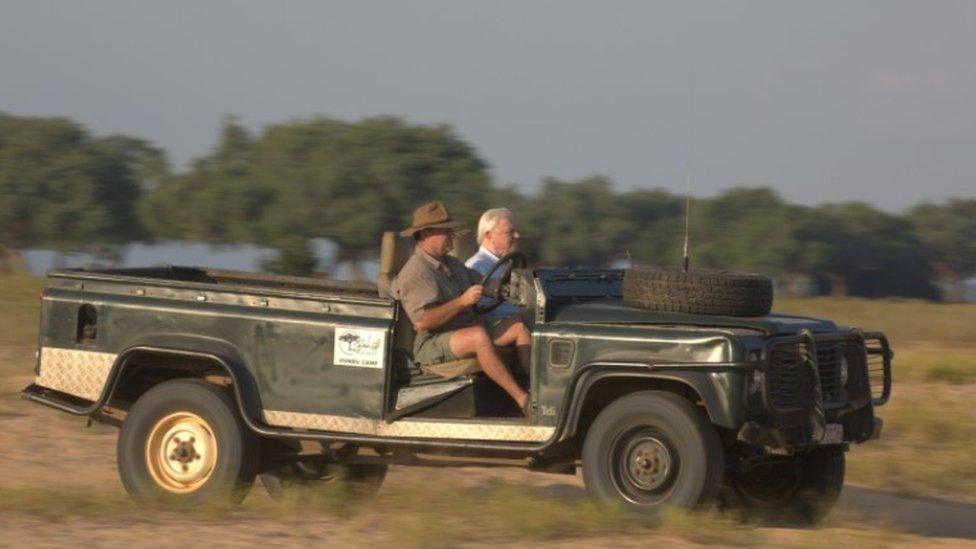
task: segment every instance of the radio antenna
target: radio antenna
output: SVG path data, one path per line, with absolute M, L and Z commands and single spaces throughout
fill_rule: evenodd
M 690 199 L 691 177 L 691 161 L 689 157 L 686 168 L 686 190 L 685 219 L 684 241 L 683 250 L 683 268 L 684 272 L 688 272 L 690 263 L 689 254 L 689 239 L 690 217 Z
M 683 272 L 689 271 L 690 256 L 689 250 L 690 216 L 691 186 L 694 134 L 694 72 L 689 75 L 690 86 L 689 101 L 691 104 L 691 112 L 692 116 L 689 116 L 688 139 L 686 151 L 685 204 L 685 224 L 683 254 Z

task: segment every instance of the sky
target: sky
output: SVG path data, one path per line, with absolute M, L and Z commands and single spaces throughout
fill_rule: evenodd
M 268 124 L 321 115 L 347 120 L 389 114 L 420 124 L 450 124 L 488 163 L 496 182 L 532 193 L 546 176 L 569 180 L 595 175 L 609 176 L 615 189 L 660 188 L 682 193 L 689 172 L 694 196 L 710 196 L 732 186 L 770 186 L 791 202 L 808 205 L 859 199 L 893 212 L 921 202 L 976 194 L 976 1 L 671 2 L 485 1 L 334 2 L 318 1 L 87 1 L 0 0 L 0 111 L 18 115 L 71 117 L 98 134 L 118 132 L 144 137 L 166 150 L 177 169 L 213 147 L 222 117 L 233 114 L 256 132 Z

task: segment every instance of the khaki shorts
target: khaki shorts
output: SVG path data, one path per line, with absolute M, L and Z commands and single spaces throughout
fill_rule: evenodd
M 448 331 L 449 332 L 434 333 L 423 339 L 419 338 L 415 344 L 414 349 L 414 360 L 421 365 L 437 364 L 459 360 L 451 350 L 449 344 L 450 338 L 454 331 Z
M 416 362 L 422 365 L 438 364 L 460 360 L 451 350 L 449 343 L 451 336 L 455 330 L 430 334 L 425 337 L 419 335 L 415 340 L 413 355 Z M 479 321 L 487 329 L 492 340 L 497 336 L 496 331 L 502 328 L 504 323 L 510 320 L 510 318 L 486 318 Z

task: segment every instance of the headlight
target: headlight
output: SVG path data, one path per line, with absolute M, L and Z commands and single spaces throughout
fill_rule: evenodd
M 764 374 L 760 367 L 753 370 L 749 386 L 749 393 L 752 395 L 759 395 L 763 392 Z M 747 353 L 746 360 L 749 362 L 757 363 L 762 360 L 762 356 L 760 350 L 754 350 Z
M 848 381 L 849 373 L 849 363 L 846 357 L 842 357 L 840 363 L 840 381 L 842 387 L 846 387 Z
M 758 395 L 762 394 L 763 390 L 764 378 L 764 373 L 758 369 L 753 371 L 751 383 L 749 387 L 750 393 L 754 395 Z

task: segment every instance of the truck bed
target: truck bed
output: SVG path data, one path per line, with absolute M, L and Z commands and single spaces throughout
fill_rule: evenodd
M 95 402 L 109 385 L 109 374 L 125 360 L 139 368 L 185 352 L 214 357 L 233 368 L 239 384 L 261 404 L 253 411 L 256 422 L 264 412 L 328 414 L 381 419 L 390 372 L 388 344 L 396 312 L 393 301 L 379 296 L 373 284 L 175 266 L 169 267 L 118 269 L 78 269 L 49 271 L 43 295 L 37 385 Z M 336 349 L 344 350 L 342 336 L 370 338 L 371 349 L 352 358 L 372 363 L 349 366 L 336 357 Z M 150 360 L 139 358 L 142 353 L 163 353 Z M 182 358 L 168 369 L 179 369 L 188 359 Z
M 163 267 L 112 269 L 65 269 L 48 271 L 47 276 L 51 279 L 66 278 L 99 281 L 109 281 L 185 287 L 199 287 L 203 284 L 213 290 L 256 294 L 277 293 L 301 294 L 305 296 L 378 298 L 376 285 L 372 283 L 344 281 L 322 278 L 290 276 L 179 266 L 161 266 Z

